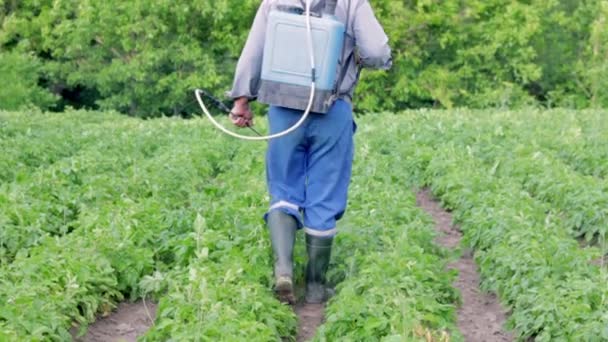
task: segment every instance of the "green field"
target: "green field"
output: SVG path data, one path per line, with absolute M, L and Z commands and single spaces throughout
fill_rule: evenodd
M 144 121 L 113 113 L 77 112 L 51 113 L 0 112 L 0 341 L 71 341 L 70 328 L 79 326 L 81 334 L 97 315 L 109 312 L 120 302 L 144 297 L 159 300 L 158 319 L 142 341 L 295 340 L 297 321 L 291 309 L 275 300 L 272 291 L 272 257 L 262 216 L 269 205 L 264 182 L 264 143 L 241 142 L 222 135 L 203 119 L 186 120 L 167 118 Z M 329 274 L 338 294 L 327 304 L 326 320 L 317 333 L 317 341 L 459 341 L 463 339 L 455 324 L 460 294 L 451 286 L 456 274 L 444 270 L 454 255 L 434 244 L 435 231 L 430 217 L 415 205 L 415 189 L 428 186 L 464 231 L 464 248 L 473 248 L 482 279 L 482 288 L 495 293 L 510 314 L 507 326 L 520 341 L 608 341 L 608 269 L 605 262 L 608 227 L 608 111 L 474 111 L 458 110 L 371 114 L 358 118 L 357 149 L 347 214 L 340 224 Z M 300 272 L 306 256 L 301 242 L 295 259 Z M 263 118 L 257 123 L 264 132 Z

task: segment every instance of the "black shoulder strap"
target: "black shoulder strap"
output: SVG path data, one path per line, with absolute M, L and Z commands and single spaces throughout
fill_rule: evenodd
M 354 49 L 346 59 L 344 56 L 349 27 L 350 19 L 351 0 L 347 0 L 348 3 L 346 11 L 346 18 L 344 38 L 341 54 L 341 68 L 339 76 L 334 86 L 333 93 L 334 96 L 337 97 L 340 89 L 339 89 L 343 81 L 354 53 Z

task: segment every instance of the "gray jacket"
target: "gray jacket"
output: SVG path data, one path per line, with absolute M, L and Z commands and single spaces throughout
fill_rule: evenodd
M 388 42 L 388 38 L 375 16 L 368 0 L 338 0 L 338 5 L 336 9 L 336 15 L 339 20 L 346 23 L 346 12 L 350 2 L 349 26 L 346 30 L 345 52 L 343 50 L 343 59 L 348 63 L 346 72 L 339 89 L 339 97 L 352 101 L 353 92 L 358 81 L 360 67 L 383 69 L 388 69 L 392 66 L 391 52 Z M 258 10 L 246 43 L 238 62 L 232 89 L 225 94 L 231 98 L 246 97 L 250 99 L 256 99 L 259 90 L 267 17 L 270 10 L 275 4 L 285 4 L 303 7 L 304 0 L 263 0 Z M 312 0 L 311 11 L 321 11 L 324 3 L 322 0 Z M 356 59 L 351 56 L 356 50 Z

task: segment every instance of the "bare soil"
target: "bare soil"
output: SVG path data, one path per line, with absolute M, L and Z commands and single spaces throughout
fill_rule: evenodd
M 500 305 L 498 300 L 494 294 L 481 292 L 479 287 L 480 279 L 471 251 L 465 251 L 459 259 L 449 264 L 448 268 L 458 270 L 459 276 L 453 285 L 460 291 L 462 298 L 462 304 L 457 311 L 458 319 L 458 326 L 466 341 L 477 342 L 493 342 L 514 341 L 513 336 L 505 331 L 503 327 L 506 320 L 506 312 Z M 417 193 L 417 204 L 432 216 L 436 225 L 436 230 L 440 233 L 436 241 L 440 245 L 453 250 L 460 245 L 462 234 L 459 229 L 452 224 L 452 215 L 444 210 L 432 196 L 429 190 L 425 189 Z
M 608 254 L 591 261 L 592 264 L 600 267 L 604 267 L 608 266 Z
M 77 338 L 74 336 L 74 341 L 81 342 L 136 342 L 138 337 L 143 335 L 153 324 L 156 314 L 157 304 L 150 302 L 139 301 L 132 303 L 120 303 L 116 310 L 106 317 L 100 319 L 88 327 L 87 335 Z
M 325 304 L 312 304 L 300 303 L 295 306 L 294 310 L 298 318 L 298 331 L 296 341 L 299 342 L 307 341 L 313 338 L 316 333 L 317 328 L 322 324 L 324 317 Z

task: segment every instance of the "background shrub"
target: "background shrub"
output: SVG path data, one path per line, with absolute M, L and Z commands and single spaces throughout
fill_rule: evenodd
M 36 58 L 28 55 L 15 52 L 0 52 L 0 74 L 2 78 L 2 86 L 0 86 L 0 106 L 2 109 L 15 110 L 25 106 L 35 106 L 46 109 L 52 106 L 56 103 L 57 99 L 53 94 L 46 89 L 38 85 L 39 81 L 42 77 L 42 67 L 40 61 Z
M 370 0 L 391 41 L 394 55 L 394 67 L 389 73 L 364 71 L 357 93 L 356 107 L 359 112 L 427 107 L 515 107 L 532 104 L 581 108 L 608 106 L 606 91 L 608 27 L 606 23 L 608 0 L 465 0 Z M 66 105 L 117 110 L 136 116 L 179 115 L 198 112 L 191 91 L 194 87 L 205 87 L 219 94 L 229 88 L 236 63 L 260 0 L 208 0 L 196 1 L 176 0 L 126 1 L 112 0 L 0 0 L 0 51 L 15 53 L 22 57 L 24 68 L 32 71 L 23 75 L 24 81 L 6 84 L 29 84 L 36 90 L 40 85 L 61 99 L 54 108 L 60 110 Z M 2 75 L 19 75 L 21 66 L 7 63 Z M 51 105 L 43 100 L 42 107 Z

